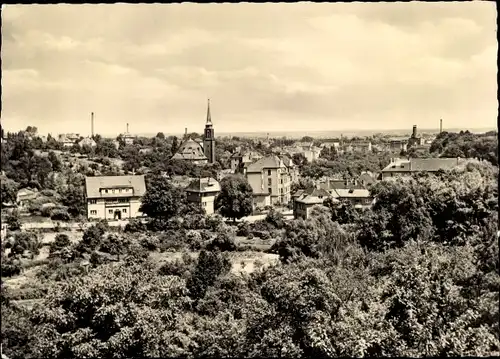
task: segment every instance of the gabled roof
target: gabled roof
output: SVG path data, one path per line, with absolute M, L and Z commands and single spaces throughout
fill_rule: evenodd
M 188 192 L 204 193 L 209 192 L 219 192 L 221 189 L 220 185 L 218 181 L 210 177 L 205 177 L 207 178 L 199 178 L 195 179 L 187 186 L 185 190 Z
M 303 191 L 298 197 L 296 197 L 295 201 L 302 203 L 311 204 L 322 204 L 325 199 L 332 196 L 325 190 L 321 188 L 312 187 Z
M 190 138 L 182 143 L 176 153 L 172 157 L 172 159 L 187 160 L 208 160 L 204 153 L 204 151 L 200 143 L 197 142 Z
M 293 168 L 295 165 L 290 157 L 283 155 L 281 158 L 285 166 L 289 168 Z
M 359 189 L 334 189 L 332 192 L 332 197 L 337 198 L 369 198 L 370 194 L 369 190 L 365 189 L 361 189 L 357 188 Z
M 285 168 L 285 166 L 283 162 L 278 156 L 274 155 L 262 158 L 248 166 L 247 173 L 257 172 L 261 172 L 264 169 L 270 169 Z
M 100 188 L 106 188 L 110 189 L 114 188 L 133 187 L 134 192 L 134 196 L 142 196 L 145 194 L 146 190 L 144 175 L 130 175 L 126 176 L 107 176 L 85 177 L 86 189 L 87 198 L 101 198 Z M 128 193 L 127 196 L 131 196 Z

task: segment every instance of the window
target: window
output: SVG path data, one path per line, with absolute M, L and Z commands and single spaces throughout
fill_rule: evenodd
M 108 212 L 109 214 L 113 214 L 113 210 L 111 208 Z
M 108 193 L 108 190 L 106 189 L 103 191 L 106 193 Z
M 91 199 L 90 201 L 89 199 L 89 204 L 96 204 L 97 202 L 97 200 L 95 199 Z
M 207 202 L 202 202 L 202 204 L 205 208 L 207 204 Z
M 268 194 L 269 192 L 271 195 L 272 191 L 272 190 L 269 186 L 268 190 Z
M 272 171 L 270 170 L 268 170 L 268 176 L 271 176 Z
M 123 213 L 127 213 L 127 210 L 125 209 L 122 210 Z
M 97 211 L 95 210 L 91 210 L 90 213 L 92 215 L 96 215 L 97 213 Z
M 268 178 L 268 186 L 271 186 L 272 184 L 272 179 L 270 178 Z
M 119 201 L 117 202 L 122 203 L 128 203 L 128 199 L 121 198 L 117 200 Z

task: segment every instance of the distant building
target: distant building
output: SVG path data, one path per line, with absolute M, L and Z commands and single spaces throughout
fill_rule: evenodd
M 366 172 L 362 172 L 360 176 L 358 178 L 358 182 L 366 188 L 368 188 L 376 183 L 376 176 L 370 172 L 368 171 Z
M 204 152 L 203 146 L 198 142 L 190 138 L 186 139 L 179 147 L 176 153 L 172 157 L 172 159 L 179 160 L 188 161 L 198 165 L 204 165 L 208 163 L 208 159 Z
M 302 153 L 305 157 L 309 163 L 311 163 L 318 160 L 321 152 L 321 148 L 315 146 L 311 143 L 312 144 L 304 145 L 302 147 L 302 151 L 299 153 Z
M 206 214 L 210 215 L 215 212 L 215 199 L 221 189 L 220 185 L 218 181 L 212 178 L 206 177 L 208 178 L 199 178 L 192 181 L 185 190 L 187 194 L 187 198 L 189 202 L 194 203 L 198 205 L 205 210 Z
M 392 160 L 381 172 L 381 179 L 403 175 L 410 175 L 417 172 L 437 172 L 440 170 L 449 170 L 466 162 L 466 159 L 456 158 L 419 158 L 401 159 L 397 158 Z
M 408 149 L 412 147 L 417 147 L 422 146 L 425 144 L 425 140 L 422 138 L 417 136 L 417 127 L 418 126 L 414 125 L 411 137 L 408 140 Z
M 145 179 L 143 175 L 130 176 L 111 176 L 85 177 L 87 208 L 87 214 L 89 219 L 102 219 L 111 220 L 140 217 L 143 214 L 140 212 L 141 200 L 146 191 Z
M 78 144 L 81 147 L 87 146 L 92 147 L 96 147 L 97 145 L 97 144 L 92 138 L 88 138 L 88 137 L 79 141 Z
M 210 100 L 208 100 L 207 115 L 206 123 L 204 132 L 203 143 L 203 149 L 205 156 L 208 160 L 208 163 L 215 163 L 216 159 L 215 156 L 215 135 L 213 126 L 211 118 L 210 105 Z
M 355 141 L 357 142 L 352 142 L 344 145 L 342 149 L 345 152 L 350 152 L 367 153 L 372 152 L 372 143 L 369 141 Z
M 242 152 L 238 152 L 232 155 L 231 158 L 231 169 L 235 172 L 239 172 L 244 174 L 243 168 L 244 169 L 246 169 L 245 164 L 250 164 L 262 158 L 262 157 L 263 156 L 256 152 L 253 151 L 249 151 L 244 153 Z
M 407 151 L 408 143 L 408 139 L 406 138 L 392 138 L 390 139 L 389 140 L 389 150 L 391 151 L 395 151 L 399 152 L 403 151 Z
M 273 156 L 265 157 L 249 165 L 246 170 L 246 177 L 255 194 L 262 194 L 267 193 L 271 195 L 271 204 L 289 204 L 291 197 L 290 191 L 291 183 L 291 177 L 286 166 L 278 156 L 274 155 Z
M 20 210 L 24 210 L 28 205 L 30 201 L 35 199 L 38 195 L 38 192 L 28 189 L 25 188 L 18 191 L 16 197 L 16 201 L 17 205 Z
M 373 202 L 373 198 L 370 194 L 369 190 L 362 188 L 363 189 L 357 188 L 348 188 L 344 189 L 333 189 L 331 192 L 333 199 L 340 201 L 345 200 L 349 201 L 356 208 L 369 208 Z
M 139 154 L 148 154 L 152 153 L 154 149 L 151 147 L 145 147 L 147 148 L 143 148 L 139 149 Z
M 58 142 L 62 143 L 63 147 L 69 148 L 70 147 L 74 146 L 80 139 L 80 135 L 78 134 L 73 133 L 69 133 L 67 134 L 60 134 L 58 137 Z
M 294 218 L 296 219 L 300 218 L 305 219 L 309 218 L 311 212 L 313 207 L 317 205 L 322 205 L 326 199 L 331 197 L 330 193 L 324 189 L 318 187 L 315 187 L 304 190 L 299 190 L 294 194 L 293 209 Z
M 268 206 L 271 206 L 271 195 L 268 193 L 253 193 L 253 208 L 254 210 L 258 208 L 264 208 Z

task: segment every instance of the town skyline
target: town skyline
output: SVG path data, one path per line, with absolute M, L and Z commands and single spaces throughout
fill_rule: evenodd
M 212 116 L 216 135 L 229 133 L 346 131 L 411 129 L 413 124 L 422 129 L 438 128 L 442 117 L 447 128 L 495 128 L 497 121 L 497 54 L 495 5 L 487 2 L 466 3 L 352 4 L 226 4 L 215 6 L 195 4 L 149 5 L 7 5 L 2 12 L 2 125 L 7 132 L 35 125 L 41 133 L 90 133 L 90 113 L 95 112 L 95 132 L 107 136 L 125 132 L 127 122 L 131 133 L 165 133 L 202 132 L 205 120 L 207 99 L 211 98 Z

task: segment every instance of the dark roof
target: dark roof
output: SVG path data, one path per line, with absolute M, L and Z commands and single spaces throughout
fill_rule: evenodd
M 176 153 L 172 157 L 172 159 L 187 160 L 208 160 L 204 153 L 204 151 L 200 143 L 197 142 L 190 138 L 182 143 Z
M 302 203 L 314 204 L 318 204 L 323 203 L 323 202 L 326 198 L 331 197 L 329 192 L 324 189 L 315 187 L 313 187 L 303 191 L 303 193 L 298 196 L 295 200 Z
M 282 160 L 277 156 L 275 155 L 274 155 L 262 158 L 248 166 L 247 172 L 249 173 L 254 172 L 260 172 L 264 169 L 274 169 L 281 168 L 285 167 Z
M 218 181 L 210 177 L 205 177 L 207 178 L 199 178 L 192 180 L 185 190 L 188 192 L 206 193 L 207 192 L 219 192 L 221 189 L 220 185 Z
M 130 175 L 128 176 L 105 176 L 85 177 L 86 189 L 87 198 L 100 198 L 101 196 L 100 189 L 103 188 L 109 189 L 113 188 L 117 188 L 132 187 L 134 191 L 134 196 L 142 196 L 145 194 L 146 190 L 144 175 Z M 130 196 L 130 194 L 123 194 L 123 196 Z M 120 196 L 117 194 L 113 196 Z

